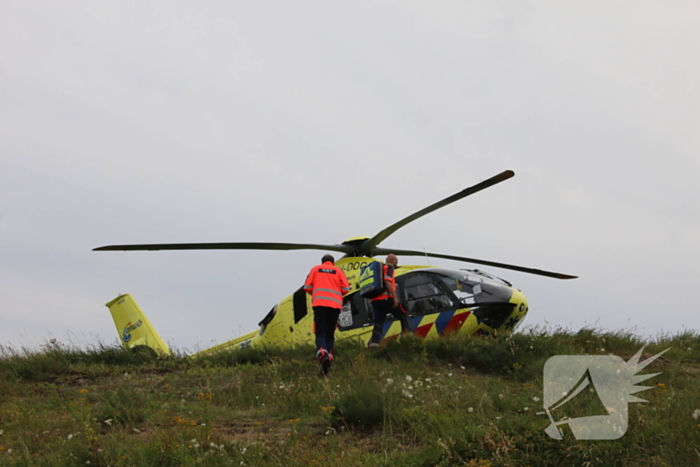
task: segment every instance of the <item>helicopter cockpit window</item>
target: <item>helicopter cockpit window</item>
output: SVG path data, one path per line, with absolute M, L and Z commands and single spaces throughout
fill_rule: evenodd
M 399 292 L 402 295 L 403 301 L 406 305 L 409 315 L 414 316 L 418 316 L 445 311 L 456 308 L 456 307 L 445 286 L 441 283 L 439 278 L 432 274 L 410 274 L 397 279 Z
M 369 304 L 369 300 L 363 297 L 357 292 L 350 297 L 346 298 L 338 319 L 338 329 L 341 331 L 346 331 L 372 325 L 371 308 Z
M 480 283 L 471 284 L 453 277 L 440 276 L 440 278 L 452 292 L 458 300 L 464 304 L 473 305 L 475 304 L 475 296 L 482 292 Z

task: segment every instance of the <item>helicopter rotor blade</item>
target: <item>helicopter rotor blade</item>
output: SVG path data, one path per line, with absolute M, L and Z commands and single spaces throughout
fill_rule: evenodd
M 113 245 L 94 248 L 93 251 L 146 251 L 169 250 L 237 250 L 241 249 L 250 250 L 327 250 L 345 253 L 349 253 L 353 250 L 350 246 L 344 245 L 303 244 L 287 243 L 258 242 L 229 242 L 225 243 L 187 243 L 153 244 Z
M 378 255 L 394 253 L 393 254 L 409 256 L 426 256 L 451 260 L 468 262 L 472 263 L 485 265 L 527 273 L 560 279 L 574 279 L 578 277 L 566 274 L 540 270 L 540 269 L 529 268 L 508 264 L 465 257 L 410 250 L 401 250 L 382 248 L 376 248 L 374 253 Z
M 467 188 L 425 208 L 401 220 L 386 228 L 370 239 L 366 240 L 361 247 L 361 253 L 368 256 L 375 256 L 377 245 L 399 229 L 407 224 L 420 218 L 436 210 L 446 206 L 463 198 L 489 187 L 513 177 L 515 173 L 511 170 L 507 170 L 499 174 L 475 185 Z

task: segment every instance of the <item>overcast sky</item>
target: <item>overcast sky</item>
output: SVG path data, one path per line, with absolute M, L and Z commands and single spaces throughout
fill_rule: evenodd
M 92 248 L 108 244 L 245 241 L 337 243 L 354 236 L 371 236 L 409 214 L 509 168 L 516 177 L 417 220 L 384 241 L 381 246 L 466 256 L 577 275 L 580 279 L 564 281 L 493 268 L 480 267 L 515 284 L 531 301 L 525 325 L 631 331 L 645 335 L 698 330 L 700 243 L 700 36 L 697 1 L 385 1 L 333 3 L 321 1 L 258 1 L 45 2 L 1 2 L 0 8 L 0 345 L 36 347 L 50 338 L 77 344 L 116 343 L 117 333 L 105 304 L 121 293 L 131 293 L 171 346 L 190 352 L 254 330 L 269 308 L 299 287 L 324 251 L 91 252 Z M 458 268 L 476 265 L 432 259 L 430 264 Z M 401 257 L 402 264 L 425 264 L 425 259 Z

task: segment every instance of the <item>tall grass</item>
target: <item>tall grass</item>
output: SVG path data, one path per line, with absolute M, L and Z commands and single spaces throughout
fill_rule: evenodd
M 700 466 L 700 398 L 696 387 L 700 368 L 700 336 L 694 332 L 643 339 L 631 333 L 532 329 L 526 332 L 496 339 L 455 335 L 433 341 L 408 336 L 385 342 L 380 350 L 369 353 L 361 344 L 340 341 L 331 377 L 320 377 L 311 345 L 292 348 L 243 349 L 192 359 L 178 353 L 167 358 L 103 345 L 81 349 L 53 342 L 37 352 L 0 347 L 0 465 L 17 466 L 71 465 L 132 466 L 236 465 L 413 466 L 457 465 L 478 466 Z M 552 440 L 543 431 L 550 421 L 542 412 L 542 372 L 546 360 L 555 355 L 617 355 L 627 360 L 644 346 L 644 358 L 671 348 L 643 373 L 662 373 L 644 384 L 655 387 L 638 395 L 649 403 L 629 404 L 629 430 L 620 440 L 607 441 Z

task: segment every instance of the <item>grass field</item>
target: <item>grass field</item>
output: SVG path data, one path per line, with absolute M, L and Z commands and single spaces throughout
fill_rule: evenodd
M 329 378 L 320 377 L 311 346 L 288 349 L 246 349 L 194 359 L 180 355 L 164 358 L 105 345 L 85 349 L 49 342 L 40 352 L 0 347 L 0 466 L 142 466 L 227 465 L 410 466 L 700 466 L 700 336 L 694 333 L 644 340 L 632 334 L 537 329 L 501 338 L 453 336 L 428 341 L 408 336 L 399 341 L 387 341 L 379 351 L 371 353 L 358 344 L 347 343 L 337 348 L 334 369 Z M 558 355 L 617 355 L 627 360 L 644 346 L 643 359 L 670 349 L 640 373 L 662 373 L 641 384 L 654 387 L 636 395 L 649 403 L 630 403 L 628 431 L 618 440 L 581 441 L 569 436 L 557 441 L 544 434 L 550 420 L 543 413 L 543 367 L 548 358 Z

